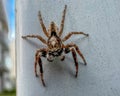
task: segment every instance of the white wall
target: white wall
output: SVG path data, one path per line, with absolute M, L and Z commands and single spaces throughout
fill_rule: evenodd
M 17 16 L 17 31 L 16 35 L 17 43 L 17 90 L 17 96 L 75 96 L 119 96 L 120 94 L 120 54 L 120 14 L 120 0 L 62 0 L 64 1 L 58 0 L 17 0 L 17 8 L 16 12 Z M 24 40 L 20 37 L 23 35 L 30 34 L 39 34 L 47 39 L 43 33 L 41 28 L 39 22 L 37 15 L 39 10 L 41 10 L 42 14 L 45 24 L 48 28 L 50 21 L 55 21 L 59 26 L 61 18 L 63 9 L 65 4 L 69 5 L 68 6 L 65 24 L 64 32 L 63 36 L 71 31 L 84 31 L 85 33 L 89 33 L 90 37 L 88 38 L 84 38 L 81 36 L 74 36 L 68 41 L 64 43 L 67 43 L 73 41 L 78 45 L 85 57 L 89 65 L 85 66 L 83 64 L 79 63 L 79 72 L 78 78 L 74 78 L 75 70 L 73 59 L 70 53 L 64 62 L 57 60 L 51 63 L 43 59 L 44 71 L 44 76 L 47 87 L 43 87 L 40 79 L 35 77 L 34 72 L 34 57 L 36 49 L 43 47 L 42 43 L 35 39 L 28 40 Z M 82 62 L 82 61 L 78 55 L 79 62 Z

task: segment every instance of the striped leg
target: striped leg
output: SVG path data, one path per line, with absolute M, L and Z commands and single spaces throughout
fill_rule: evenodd
M 78 75 L 78 62 L 76 53 L 73 47 L 71 50 L 73 58 L 75 63 L 76 71 L 75 77 L 79 76 Z
M 43 86 L 45 86 L 45 83 L 43 77 L 43 72 L 42 61 L 40 55 L 39 55 L 38 59 L 39 57 L 38 61 L 40 68 L 40 75 Z
M 85 65 L 87 65 L 87 63 L 83 55 L 77 45 L 73 43 L 66 45 L 68 47 L 74 47 L 79 55 L 82 59 L 83 60 Z
M 43 86 L 45 86 L 45 83 L 43 77 L 43 70 L 42 63 L 41 56 L 46 57 L 47 52 L 45 48 L 44 48 L 37 50 L 37 51 L 35 55 L 35 60 L 34 69 L 36 77 L 38 77 L 37 70 L 36 71 L 37 64 L 39 64 L 40 70 L 40 75 Z
M 36 53 L 35 58 L 34 68 L 35 76 L 38 77 L 37 71 L 36 68 L 37 70 L 37 66 L 38 58 L 37 57 L 38 53 Z
M 63 47 L 65 47 L 64 53 L 65 51 L 65 55 L 66 54 L 70 52 L 72 52 L 72 55 L 75 63 L 76 71 L 75 77 L 77 77 L 78 73 L 78 62 L 76 52 L 74 48 L 71 48 L 67 45 Z
M 90 36 L 89 35 L 84 33 L 85 32 L 70 32 L 69 34 L 65 36 L 62 40 L 63 42 L 67 40 L 73 35 L 81 34 L 86 36 Z
M 38 15 L 42 29 L 44 33 L 48 38 L 49 36 L 49 35 L 44 24 L 42 18 L 40 10 L 38 14 Z
M 22 36 L 23 39 L 30 38 L 36 38 L 42 42 L 42 43 L 47 44 L 45 39 L 44 39 L 39 35 L 25 35 L 27 36 Z
M 61 36 L 64 28 L 64 24 L 66 12 L 67 6 L 66 4 L 65 6 L 62 17 L 60 28 L 59 36 Z

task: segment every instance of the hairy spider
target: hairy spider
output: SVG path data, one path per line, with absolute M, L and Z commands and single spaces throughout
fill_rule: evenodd
M 40 68 L 40 75 L 43 86 L 45 86 L 45 83 L 43 77 L 43 73 L 42 62 L 41 57 L 43 57 L 47 58 L 48 61 L 52 62 L 54 59 L 54 57 L 60 57 L 60 58 L 62 62 L 65 58 L 65 56 L 64 55 L 70 52 L 71 52 L 75 63 L 76 71 L 75 77 L 77 77 L 78 73 L 78 62 L 76 52 L 77 52 L 79 56 L 83 59 L 85 65 L 87 64 L 85 59 L 81 52 L 80 51 L 77 45 L 73 43 L 72 43 L 65 45 L 62 43 L 64 42 L 70 38 L 73 34 L 82 34 L 86 36 L 90 36 L 89 35 L 82 32 L 71 32 L 63 38 L 61 38 L 61 36 L 63 32 L 65 17 L 67 6 L 66 4 L 65 7 L 63 11 L 62 19 L 61 22 L 60 29 L 59 31 L 55 23 L 53 22 L 50 23 L 50 27 L 49 27 L 48 31 L 47 31 L 42 19 L 42 17 L 40 12 L 39 10 L 38 16 L 40 21 L 41 27 L 44 33 L 48 38 L 48 40 L 46 40 L 42 37 L 39 35 L 30 35 L 22 36 L 22 38 L 36 38 L 38 39 L 43 43 L 47 45 L 47 48 L 42 48 L 37 50 L 35 56 L 34 70 L 35 72 L 36 77 L 38 77 L 38 75 L 36 69 L 37 64 L 39 64 Z

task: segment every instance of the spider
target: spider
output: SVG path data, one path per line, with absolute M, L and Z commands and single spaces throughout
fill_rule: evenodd
M 67 34 L 64 38 L 61 38 L 62 33 L 63 33 L 65 17 L 66 13 L 67 5 L 65 5 L 63 12 L 60 28 L 59 30 L 58 28 L 54 22 L 53 21 L 51 22 L 49 27 L 47 31 L 43 21 L 40 10 L 38 13 L 38 15 L 41 27 L 45 35 L 47 36 L 48 40 L 46 40 L 42 37 L 39 35 L 30 35 L 22 36 L 23 39 L 30 38 L 36 38 L 46 45 L 47 45 L 47 48 L 41 48 L 36 51 L 35 58 L 34 69 L 36 77 L 38 77 L 37 70 L 36 71 L 37 64 L 39 64 L 40 70 L 40 75 L 43 86 L 45 86 L 45 84 L 43 76 L 43 70 L 41 57 L 43 57 L 47 58 L 48 61 L 51 62 L 56 58 L 54 57 L 59 57 L 61 60 L 62 62 L 65 58 L 65 54 L 69 53 L 70 52 L 71 52 L 75 63 L 76 71 L 75 77 L 79 76 L 78 75 L 78 62 L 76 52 L 77 52 L 80 57 L 81 57 L 84 62 L 85 65 L 87 65 L 87 63 L 85 59 L 77 45 L 73 43 L 70 43 L 66 45 L 64 45 L 64 42 L 70 38 L 73 34 L 81 34 L 86 36 L 90 36 L 89 35 L 82 32 L 71 32 Z

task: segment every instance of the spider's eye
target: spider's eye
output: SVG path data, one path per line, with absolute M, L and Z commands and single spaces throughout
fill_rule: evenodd
M 69 53 L 70 51 L 70 49 L 69 48 L 65 48 L 65 53 Z
M 52 51 L 48 51 L 50 52 L 47 54 L 52 55 Z
M 56 36 L 57 35 L 56 32 L 52 31 L 54 32 L 51 32 L 51 36 Z

